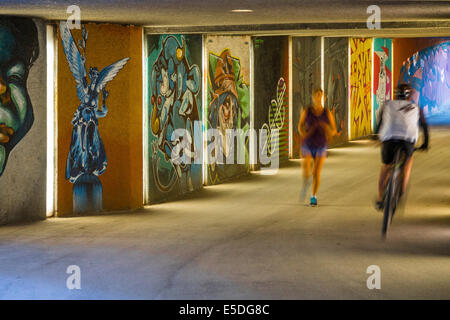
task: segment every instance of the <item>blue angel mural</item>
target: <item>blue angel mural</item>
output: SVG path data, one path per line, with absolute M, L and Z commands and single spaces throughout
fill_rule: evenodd
M 109 93 L 106 89 L 106 84 L 114 78 L 127 62 L 129 58 L 122 59 L 106 67 L 100 71 L 95 67 L 90 67 L 87 74 L 85 65 L 86 57 L 86 45 L 88 34 L 83 25 L 82 32 L 82 38 L 77 45 L 66 22 L 62 21 L 60 25 L 61 37 L 65 55 L 70 69 L 76 82 L 76 89 L 80 104 L 75 112 L 72 122 L 73 128 L 71 142 L 67 160 L 65 177 L 73 184 L 73 197 L 74 213 L 102 210 L 102 185 L 98 177 L 105 172 L 107 165 L 107 159 L 104 145 L 100 136 L 98 128 L 98 119 L 106 116 L 108 111 L 106 102 Z M 101 92 L 103 103 L 99 109 L 99 100 Z

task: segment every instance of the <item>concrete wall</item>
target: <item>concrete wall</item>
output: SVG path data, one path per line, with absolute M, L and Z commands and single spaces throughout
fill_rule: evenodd
M 279 163 L 287 161 L 289 157 L 289 94 L 288 89 L 289 85 L 288 52 L 288 37 L 258 37 L 253 39 L 254 49 L 254 126 L 258 135 L 257 144 L 258 156 L 261 149 L 267 157 L 275 156 L 279 158 Z M 277 129 L 279 133 L 279 137 L 273 145 L 277 147 L 272 150 L 271 146 L 272 140 L 266 141 L 260 141 L 259 136 L 260 129 L 266 129 L 268 136 Z M 260 159 L 258 159 L 258 165 L 260 165 Z
M 249 140 L 247 134 L 250 122 L 250 52 L 251 40 L 249 36 L 206 36 L 206 43 L 207 64 L 206 68 L 208 80 L 207 95 L 207 127 L 219 130 L 220 134 L 217 138 L 218 144 L 209 139 L 208 143 L 211 148 L 208 154 L 217 158 L 221 155 L 215 149 L 213 153 L 214 146 L 221 149 L 224 163 L 226 157 L 233 159 L 234 164 L 219 164 L 215 161 L 208 164 L 207 172 L 208 184 L 216 184 L 249 172 Z M 225 138 L 226 128 L 241 129 L 242 136 L 234 149 L 229 148 L 231 140 Z M 244 158 L 238 159 L 239 152 Z
M 324 83 L 325 105 L 332 113 L 335 119 L 337 131 L 337 135 L 330 141 L 329 146 L 335 146 L 348 141 L 348 44 L 349 46 L 348 38 L 324 38 Z
M 395 84 L 403 82 L 410 83 L 416 90 L 413 100 L 420 105 L 424 112 L 428 122 L 431 124 L 450 124 L 450 72 L 449 65 L 450 45 L 450 38 L 417 38 L 415 39 L 394 39 L 394 46 Z
M 203 44 L 201 35 L 148 35 L 147 39 L 148 127 L 148 199 L 155 202 L 201 188 L 203 178 L 199 155 L 205 129 L 214 128 L 224 133 L 227 128 L 242 129 L 241 144 L 230 150 L 228 141 L 221 136 L 218 145 L 225 157 L 231 155 L 235 164 L 206 164 L 207 184 L 216 184 L 249 173 L 249 139 L 246 134 L 250 125 L 251 108 L 250 91 L 250 45 L 254 45 L 254 128 L 281 129 L 279 161 L 287 160 L 288 154 L 288 37 L 255 37 L 253 44 L 249 36 L 206 36 Z M 142 109 L 142 28 L 107 24 L 85 24 L 86 38 L 80 30 L 70 30 L 71 40 L 58 29 L 57 106 L 57 216 L 67 216 L 87 211 L 123 210 L 141 207 L 143 198 Z M 408 81 L 418 87 L 419 96 L 415 97 L 432 123 L 450 123 L 448 60 L 449 38 L 415 39 L 394 39 L 324 38 L 324 78 L 326 102 L 336 119 L 338 134 L 329 145 L 335 145 L 370 134 L 376 111 L 382 102 L 392 97 L 391 82 Z M 2 166 L 0 177 L 0 224 L 20 220 L 45 218 L 46 192 L 46 57 L 45 25 L 41 20 L 17 19 L 36 26 L 39 50 L 26 81 L 29 98 L 28 106 L 15 127 L 4 119 L 0 119 L 0 158 Z M 292 37 L 293 75 L 293 139 L 294 157 L 300 157 L 300 139 L 297 128 L 301 110 L 311 105 L 311 89 L 321 86 L 321 37 Z M 98 112 L 95 116 L 83 114 L 73 72 L 70 68 L 71 55 L 64 51 L 63 37 L 71 50 L 75 49 L 86 58 L 85 68 L 97 67 L 100 74 L 105 67 L 117 68 L 104 87 L 108 92 L 98 91 Z M 155 66 L 164 59 L 172 61 L 183 83 L 173 102 L 162 88 L 166 84 L 153 77 Z M 194 163 L 183 167 L 173 163 L 172 150 L 176 144 L 168 135 L 166 124 L 170 124 L 172 130 L 183 128 L 190 133 L 191 148 L 184 149 Z M 75 156 L 87 142 L 80 138 L 84 132 L 98 145 L 85 154 L 88 162 L 94 157 L 97 161 L 81 189 L 74 188 L 79 178 L 87 175 L 83 166 L 77 167 Z M 8 29 L 14 18 L 4 17 L 0 19 L 0 32 Z M 206 72 L 206 106 L 202 106 L 202 72 Z M 31 47 L 30 35 L 24 28 L 23 43 Z M 244 164 L 238 164 L 238 149 L 244 150 Z M 202 65 L 202 49 L 204 45 L 207 65 Z M 105 93 L 108 113 L 102 116 Z M 88 205 L 82 211 L 80 193 Z M 90 119 L 95 126 L 88 129 Z M 70 169 L 84 174 L 72 174 Z M 350 62 L 347 56 L 350 44 Z M 175 85 L 169 76 L 169 85 Z M 88 84 L 92 79 L 86 74 Z M 372 66 L 374 70 L 372 88 Z
M 61 34 L 66 41 L 66 47 L 70 41 L 70 34 L 63 35 L 58 27 L 58 91 L 57 110 L 58 149 L 57 206 L 58 216 L 64 216 L 87 211 L 106 211 L 130 209 L 139 207 L 143 205 L 142 122 L 142 28 L 138 27 L 106 24 L 84 24 L 88 35 L 85 49 L 80 48 L 79 41 L 83 39 L 81 30 L 72 29 L 72 35 L 78 45 L 78 50 L 85 53 L 86 59 L 85 66 L 89 74 L 89 67 L 96 67 L 100 71 L 109 66 L 108 81 L 105 88 L 109 93 L 106 101 L 108 112 L 106 116 L 100 118 L 101 112 L 95 117 L 93 112 L 85 108 L 80 108 L 80 114 L 73 117 L 80 105 L 76 84 L 63 48 Z M 103 106 L 104 92 L 100 89 L 98 107 Z M 88 76 L 87 82 L 92 84 L 92 79 Z M 85 134 L 88 140 L 82 139 Z M 66 172 L 69 166 L 71 173 Z M 95 126 L 97 120 L 99 125 Z
M 350 138 L 353 139 L 366 136 L 372 133 L 371 126 L 372 121 L 371 104 L 371 87 L 372 51 L 372 39 L 368 38 L 351 38 L 350 41 L 351 54 L 350 61 L 351 65 L 350 84 L 351 95 L 350 98 L 350 132 L 351 130 Z
M 377 110 L 383 105 L 386 100 L 392 100 L 392 39 L 374 38 L 373 51 L 373 86 L 372 91 L 373 97 L 372 124 L 372 128 L 375 127 L 377 120 Z
M 46 79 L 46 28 L 44 22 L 38 19 L 3 17 L 0 20 L 1 65 L 9 65 L 13 59 L 20 59 L 26 64 L 36 58 L 29 70 L 28 78 L 19 74 L 7 76 L 8 70 L 2 67 L 2 82 L 6 84 L 6 90 L 2 91 L 0 109 L 0 173 L 0 224 L 18 221 L 44 219 L 46 214 Z M 14 38 L 16 45 L 9 46 L 12 42 L 7 40 Z M 20 86 L 25 89 L 21 94 Z M 14 28 L 18 33 L 11 32 Z
M 148 166 L 149 170 L 148 177 L 149 190 L 148 198 L 150 202 L 160 201 L 181 194 L 200 189 L 202 185 L 202 160 L 201 153 L 202 144 L 202 35 L 147 35 L 148 100 Z M 174 135 L 176 129 L 183 129 L 186 135 L 180 138 Z M 179 147 L 183 145 L 183 140 L 189 143 L 182 147 L 183 151 L 177 151 Z M 176 161 L 184 155 L 183 161 Z M 194 157 L 196 150 L 199 157 Z
M 306 108 L 312 104 L 311 95 L 312 89 L 321 86 L 321 37 L 294 37 L 292 38 L 293 90 L 293 102 L 292 111 L 293 117 L 292 121 L 293 129 L 293 158 L 300 158 L 300 135 L 297 128 L 302 110 Z

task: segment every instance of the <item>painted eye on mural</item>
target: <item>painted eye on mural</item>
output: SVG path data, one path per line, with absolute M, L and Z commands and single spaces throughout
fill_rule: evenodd
M 24 82 L 25 76 L 25 69 L 22 63 L 17 63 L 10 67 L 6 74 L 8 83 L 16 83 L 21 84 Z
M 15 74 L 8 76 L 8 82 L 11 83 L 15 83 L 22 84 L 23 82 L 23 77 L 19 75 Z
M 158 96 L 158 104 L 159 106 L 162 102 L 162 100 L 161 96 Z
M 154 105 L 155 103 L 155 97 L 156 96 L 152 95 L 151 100 L 151 105 Z

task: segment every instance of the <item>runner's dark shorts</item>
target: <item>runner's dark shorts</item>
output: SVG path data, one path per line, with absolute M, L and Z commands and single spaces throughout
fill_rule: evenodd
M 399 148 L 403 148 L 405 151 L 408 158 L 411 157 L 414 151 L 414 143 L 411 143 L 404 140 L 388 140 L 383 142 L 382 151 L 382 160 L 384 164 L 390 164 L 394 161 L 395 151 Z

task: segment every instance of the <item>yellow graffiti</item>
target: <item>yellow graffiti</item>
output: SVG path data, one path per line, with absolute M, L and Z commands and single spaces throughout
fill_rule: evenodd
M 351 48 L 351 56 L 350 60 L 351 64 L 350 85 L 351 91 L 351 110 L 350 114 L 351 122 L 351 138 L 356 138 L 366 136 L 371 133 L 371 51 L 372 39 L 358 39 L 350 38 Z

